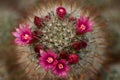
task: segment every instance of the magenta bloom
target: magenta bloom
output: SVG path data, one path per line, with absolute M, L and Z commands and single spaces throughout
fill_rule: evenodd
M 64 18 L 66 14 L 67 13 L 65 8 L 63 7 L 58 7 L 56 10 L 56 12 L 59 18 Z
M 71 68 L 67 65 L 68 63 L 66 60 L 62 59 L 57 61 L 56 61 L 54 65 L 53 72 L 53 73 L 59 77 L 65 78 L 67 75 L 67 73 L 70 69 Z
M 94 23 L 91 21 L 90 21 L 88 17 L 82 16 L 81 18 L 77 20 L 76 25 L 76 32 L 77 34 L 81 34 L 92 31 L 92 27 Z
M 45 67 L 45 70 L 51 69 L 52 68 L 55 61 L 56 61 L 57 56 L 58 55 L 53 52 L 49 50 L 45 51 L 47 52 L 43 51 L 41 53 L 41 57 L 38 64 L 40 64 L 44 69 Z
M 16 28 L 16 32 L 11 33 L 14 34 L 12 35 L 16 37 L 15 42 L 15 43 L 19 45 L 30 44 L 33 39 L 33 35 L 31 29 L 29 29 L 27 24 L 23 24 L 22 26 L 20 23 L 19 28 Z

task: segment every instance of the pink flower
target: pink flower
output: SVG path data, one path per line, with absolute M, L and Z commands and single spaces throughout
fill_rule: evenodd
M 56 12 L 59 18 L 64 18 L 66 14 L 67 13 L 65 8 L 63 7 L 58 7 L 56 10 Z
M 92 31 L 92 27 L 94 23 L 88 19 L 90 18 L 88 17 L 82 16 L 81 18 L 77 20 L 76 25 L 76 32 L 77 34 L 81 34 Z
M 40 64 L 44 69 L 45 67 L 45 70 L 51 69 L 52 68 L 55 61 L 56 61 L 57 56 L 58 55 L 53 52 L 49 50 L 45 51 L 40 51 L 41 55 L 41 57 L 38 64 Z
M 71 69 L 70 68 L 67 64 L 69 63 L 65 60 L 63 59 L 56 61 L 54 65 L 54 68 L 52 69 L 54 74 L 58 76 L 59 77 L 65 78 L 67 76 L 67 72 Z
M 15 43 L 19 45 L 30 44 L 33 39 L 33 35 L 31 31 L 31 29 L 29 29 L 27 24 L 22 24 L 24 25 L 20 24 L 19 27 L 20 28 L 16 28 L 16 32 L 11 33 L 14 34 L 12 35 L 16 37 L 15 42 Z

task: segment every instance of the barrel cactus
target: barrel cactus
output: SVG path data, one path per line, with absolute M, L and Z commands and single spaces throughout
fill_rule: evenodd
M 29 11 L 28 9 L 29 14 L 27 14 L 27 16 L 18 26 L 13 33 L 12 33 L 15 38 L 14 43 L 15 41 L 16 47 L 16 52 L 18 56 L 18 62 L 25 71 L 25 72 L 26 73 L 22 75 L 26 75 L 32 80 L 47 80 L 45 79 L 54 80 L 59 80 L 63 79 L 70 80 L 94 80 L 97 74 L 98 74 L 105 63 L 107 59 L 105 54 L 107 50 L 108 43 L 107 38 L 107 34 L 105 22 L 94 8 L 90 6 L 86 8 L 86 5 L 84 1 L 80 0 L 50 0 L 48 1 L 44 0 L 40 0 L 40 2 L 34 9 L 34 10 Z

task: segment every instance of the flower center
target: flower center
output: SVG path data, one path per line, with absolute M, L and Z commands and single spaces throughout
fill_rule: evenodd
M 52 63 L 54 60 L 52 57 L 48 57 L 47 60 L 48 63 Z
M 27 40 L 31 38 L 28 34 L 24 34 L 22 37 L 23 40 Z
M 79 29 L 83 31 L 84 30 L 86 29 L 86 26 L 82 24 L 79 28 Z
M 58 64 L 58 68 L 61 69 L 65 68 L 64 67 L 63 64 Z

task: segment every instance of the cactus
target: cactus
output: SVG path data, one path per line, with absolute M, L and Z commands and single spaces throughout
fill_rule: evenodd
M 60 1 L 50 0 L 48 2 L 44 0 L 40 0 L 40 4 L 32 10 L 31 14 L 28 14 L 26 19 L 22 20 L 22 22 L 19 28 L 16 28 L 16 31 L 12 34 L 18 39 L 14 42 L 18 44 L 18 46 L 16 46 L 16 52 L 19 59 L 18 60 L 18 64 L 20 64 L 21 68 L 25 69 L 25 74 L 23 75 L 27 75 L 31 80 L 37 80 L 41 79 L 44 80 L 48 79 L 53 80 L 58 80 L 64 78 L 63 74 L 64 75 L 66 75 L 64 79 L 71 80 L 88 80 L 92 79 L 95 80 L 96 75 L 98 74 L 105 63 L 106 63 L 107 59 L 106 55 L 108 44 L 106 25 L 105 22 L 99 14 L 94 8 L 90 6 L 86 7 L 86 5 L 84 1 L 78 0 L 77 1 L 71 0 L 70 1 L 66 0 L 58 0 Z M 40 64 L 41 62 L 42 57 L 43 59 L 45 53 L 50 53 L 57 54 L 57 59 L 50 56 L 46 59 L 47 61 L 51 63 L 54 59 L 58 62 L 54 65 L 52 65 L 53 67 L 50 67 L 50 69 L 46 71 L 45 67 L 44 67 Z M 58 73 L 56 73 L 61 75 L 59 75 L 51 74 L 55 72 L 54 68 L 55 65 L 61 61 L 58 60 L 62 60 L 65 55 L 67 57 L 63 59 L 69 64 L 59 65 L 58 68 L 64 68 L 64 65 L 66 66 L 66 65 L 70 67 L 70 68 L 69 72 L 68 72 Z M 28 24 L 26 25 L 29 29 L 30 33 L 32 32 L 32 35 L 27 32 L 26 34 L 26 29 L 23 24 Z M 36 45 L 41 45 L 41 47 L 37 48 L 38 50 L 35 49 Z M 21 42 L 25 42 L 25 44 L 21 44 Z M 48 49 L 52 51 L 51 52 L 47 51 Z M 65 51 L 64 54 L 60 52 Z M 63 57 L 59 56 L 62 54 Z M 31 40 L 32 37 L 32 42 Z

